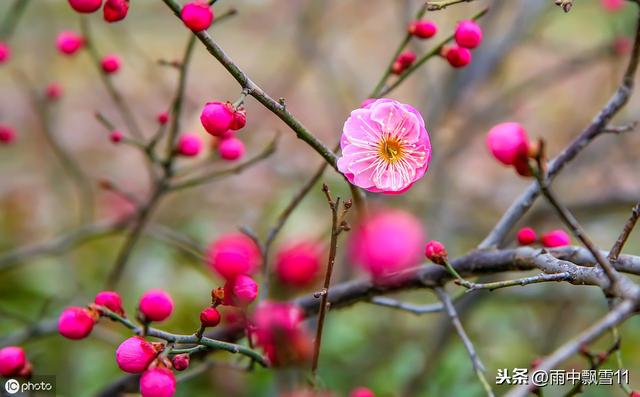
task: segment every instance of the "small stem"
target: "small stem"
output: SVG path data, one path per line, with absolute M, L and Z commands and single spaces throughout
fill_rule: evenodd
M 407 32 L 399 45 L 393 55 L 385 71 L 376 85 L 374 89 L 369 96 L 369 98 L 375 98 L 380 97 L 386 83 L 386 82 L 392 73 L 394 63 L 400 54 L 408 44 L 412 38 L 411 34 Z M 415 19 L 419 19 L 423 17 L 426 12 L 427 8 L 427 4 L 423 4 L 419 9 L 415 15 Z
M 200 176 L 185 180 L 176 182 L 169 186 L 169 191 L 176 191 L 205 184 L 214 180 L 216 180 L 226 176 L 237 174 L 272 155 L 275 151 L 277 146 L 277 136 L 265 147 L 261 153 L 246 161 L 226 170 L 216 171 Z
M 169 343 L 190 344 L 197 344 L 205 347 L 198 348 L 204 350 L 224 350 L 233 353 L 238 353 L 246 356 L 257 362 L 264 367 L 268 366 L 267 360 L 260 354 L 244 346 L 217 340 L 205 337 L 198 338 L 194 335 L 183 335 L 175 334 L 148 327 L 146 334 L 148 336 L 165 340 Z M 104 307 L 99 306 L 100 311 L 107 317 L 122 324 L 137 334 L 143 333 L 141 327 L 136 325 L 128 319 L 117 314 Z M 172 352 L 177 354 L 177 349 L 174 348 Z
M 463 282 L 465 283 L 459 282 L 457 283 L 468 288 L 467 292 L 484 289 L 491 291 L 498 289 L 516 286 L 523 286 L 531 284 L 549 282 L 570 281 L 573 279 L 573 275 L 567 271 L 562 273 L 544 274 L 524 278 L 495 282 L 477 284 L 479 283 Z
M 420 315 L 430 313 L 434 313 L 443 311 L 444 307 L 442 304 L 416 305 L 381 296 L 378 296 L 371 298 L 370 303 L 381 306 L 388 307 L 405 311 L 416 315 Z
M 434 290 L 441 301 L 457 333 L 462 340 L 465 347 L 472 362 L 475 372 L 487 395 L 488 396 L 493 397 L 494 394 L 489 384 L 484 375 L 484 366 L 480 360 L 473 344 L 467 335 L 460 321 L 454 306 L 449 295 L 440 287 L 436 287 Z
M 630 216 L 624 225 L 623 229 L 609 253 L 608 259 L 612 264 L 616 261 L 624 246 L 629 236 L 633 230 L 640 216 L 640 201 L 633 208 Z
M 180 121 L 185 94 L 188 68 L 195 46 L 196 36 L 190 35 L 185 49 L 182 61 L 180 65 L 179 80 L 171 111 L 171 124 L 168 130 L 169 134 L 166 150 L 166 167 L 171 168 L 175 155 L 174 150 L 175 144 L 180 127 Z
M 326 184 L 323 184 L 322 190 L 326 197 L 331 210 L 332 218 L 330 249 L 326 272 L 322 291 L 319 293 L 321 299 L 318 317 L 311 372 L 314 385 L 317 380 L 317 371 L 324 324 L 326 313 L 329 308 L 329 291 L 331 280 L 337 249 L 338 236 L 343 229 L 342 224 L 347 211 L 351 205 L 349 202 L 345 202 L 343 212 L 339 213 L 340 207 L 340 199 L 338 196 L 334 201 Z
M 442 10 L 448 7 L 449 6 L 467 2 L 468 3 L 473 1 L 475 0 L 444 0 L 440 1 L 427 1 L 426 6 L 428 11 L 435 11 Z

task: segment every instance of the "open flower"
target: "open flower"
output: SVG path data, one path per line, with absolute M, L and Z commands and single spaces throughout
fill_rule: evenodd
M 389 99 L 378 99 L 359 109 L 354 110 L 344 124 L 341 141 L 342 157 L 337 161 L 338 168 L 352 184 L 372 192 L 401 193 L 410 188 L 414 182 L 423 177 L 427 170 L 431 154 L 431 146 L 423 118 L 418 111 L 411 106 Z

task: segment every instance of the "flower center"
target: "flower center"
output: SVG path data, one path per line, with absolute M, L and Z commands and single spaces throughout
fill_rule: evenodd
M 397 139 L 389 137 L 383 140 L 380 146 L 379 152 L 382 157 L 388 162 L 394 163 L 401 159 L 403 155 L 403 149 L 401 143 Z

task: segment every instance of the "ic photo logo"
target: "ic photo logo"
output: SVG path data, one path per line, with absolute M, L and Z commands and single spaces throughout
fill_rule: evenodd
M 56 381 L 55 376 L 47 375 L 41 375 L 35 376 L 28 380 L 7 379 L 4 383 L 4 393 L 0 388 L 0 395 L 13 395 L 17 394 L 22 395 L 25 393 L 37 392 L 37 395 L 46 394 L 55 395 L 56 389 Z
M 15 379 L 8 379 L 5 383 L 4 387 L 6 392 L 9 394 L 16 394 L 20 389 L 20 382 L 19 382 Z

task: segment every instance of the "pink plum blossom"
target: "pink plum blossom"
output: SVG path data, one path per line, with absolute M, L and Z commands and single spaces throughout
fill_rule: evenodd
M 344 124 L 341 142 L 342 156 L 338 160 L 338 168 L 352 184 L 372 192 L 399 193 L 406 191 L 419 179 L 423 177 L 428 168 L 431 155 L 431 145 L 424 121 L 419 112 L 411 106 L 389 99 L 378 99 L 364 107 L 354 110 Z

